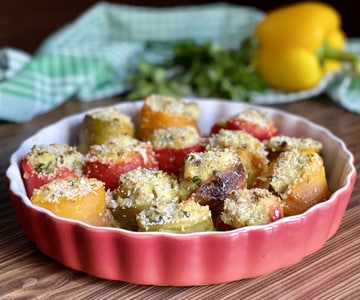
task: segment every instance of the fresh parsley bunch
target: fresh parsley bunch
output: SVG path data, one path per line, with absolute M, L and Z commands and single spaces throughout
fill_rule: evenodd
M 266 89 L 267 85 L 253 65 L 252 58 L 253 40 L 249 38 L 244 40 L 238 49 L 225 49 L 211 42 L 201 43 L 197 43 L 191 40 L 185 40 L 174 43 L 172 58 L 159 65 L 151 65 L 145 62 L 140 63 L 134 75 L 130 78 L 132 89 L 126 96 L 129 99 L 142 99 L 151 94 L 160 94 L 169 96 L 184 97 L 189 96 L 210 97 L 230 99 L 240 101 L 249 101 L 251 92 L 255 91 L 260 92 Z

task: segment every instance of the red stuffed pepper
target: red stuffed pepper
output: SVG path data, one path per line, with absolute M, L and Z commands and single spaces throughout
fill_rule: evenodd
M 179 175 L 186 155 L 192 152 L 200 152 L 204 150 L 204 143 L 197 130 L 192 126 L 185 126 L 183 127 L 172 127 L 161 129 L 156 129 L 149 138 L 154 148 L 159 168 L 160 169 L 170 174 Z
M 276 135 L 278 131 L 276 126 L 271 119 L 268 118 L 255 109 L 250 109 L 241 112 L 227 119 L 219 121 L 212 126 L 211 130 L 211 134 L 218 133 L 222 128 L 230 130 L 243 130 L 247 132 L 262 141 L 267 140 Z
M 22 159 L 21 163 L 22 175 L 28 196 L 31 197 L 34 189 L 38 189 L 45 184 L 57 179 L 69 177 L 79 177 L 82 173 L 83 155 L 73 147 L 63 144 L 57 144 L 48 144 L 34 145 L 29 153 Z
M 89 152 L 85 156 L 84 166 L 83 171 L 84 175 L 91 178 L 95 178 L 104 182 L 106 189 L 112 190 L 118 187 L 119 183 L 119 179 L 121 175 L 129 171 L 140 167 L 143 168 L 157 168 L 157 164 L 153 150 L 153 149 L 150 143 L 140 141 L 128 135 L 123 135 L 109 140 L 103 144 L 90 146 Z

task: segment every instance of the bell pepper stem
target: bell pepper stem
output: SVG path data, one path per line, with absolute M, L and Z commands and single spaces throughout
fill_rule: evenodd
M 355 54 L 355 53 L 341 49 L 337 49 L 332 47 L 326 46 L 322 47 L 320 53 L 319 51 L 320 59 L 322 60 L 327 59 L 331 59 L 336 60 L 340 62 L 349 63 L 353 71 L 358 75 L 360 75 L 360 57 Z

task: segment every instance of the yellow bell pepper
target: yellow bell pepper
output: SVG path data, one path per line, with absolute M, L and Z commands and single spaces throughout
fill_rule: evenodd
M 360 64 L 357 56 L 343 50 L 346 38 L 345 34 L 341 29 L 341 18 L 338 12 L 330 5 L 319 2 L 300 2 L 284 6 L 270 11 L 255 29 L 255 34 L 258 44 L 255 59 L 256 68 L 270 86 L 286 91 L 298 91 L 311 88 L 317 85 L 326 73 L 339 69 L 342 61 L 351 61 L 360 71 Z

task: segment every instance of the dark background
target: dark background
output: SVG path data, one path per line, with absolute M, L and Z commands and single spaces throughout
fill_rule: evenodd
M 38 47 L 43 40 L 57 29 L 76 18 L 86 9 L 93 5 L 99 1 L 85 0 L 62 0 L 58 1 L 50 0 L 34 0 L 30 1 L 22 0 L 2 0 L 0 3 L 0 48 L 5 46 L 17 48 L 31 53 Z M 342 17 L 343 23 L 342 27 L 348 37 L 360 37 L 360 16 L 357 9 L 354 6 L 354 1 L 346 0 L 341 1 L 323 1 L 334 6 L 340 13 Z M 169 1 L 165 0 L 159 1 L 107 1 L 109 2 L 147 6 L 159 6 L 190 5 L 216 2 L 218 1 Z M 252 6 L 265 11 L 284 4 L 296 1 L 260 1 L 228 1 L 226 2 Z

